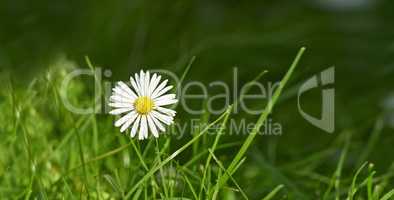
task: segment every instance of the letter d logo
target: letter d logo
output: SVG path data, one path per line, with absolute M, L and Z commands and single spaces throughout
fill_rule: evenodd
M 335 89 L 333 88 L 326 89 L 322 89 L 322 102 L 321 119 L 316 118 L 308 114 L 302 110 L 300 103 L 300 96 L 305 92 L 319 86 L 318 78 L 320 78 L 322 87 L 329 84 L 334 84 L 335 78 L 335 68 L 331 67 L 323 71 L 319 74 L 312 77 L 305 82 L 300 88 L 298 92 L 298 108 L 301 115 L 308 121 L 315 126 L 321 129 L 330 133 L 333 133 L 335 129 L 335 107 L 334 109 L 335 103 Z

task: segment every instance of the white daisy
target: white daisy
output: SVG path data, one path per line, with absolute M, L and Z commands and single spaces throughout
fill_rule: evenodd
M 123 132 L 130 127 L 130 134 L 132 138 L 138 134 L 138 139 L 142 140 L 148 138 L 148 131 L 155 137 L 159 137 L 159 131 L 164 132 L 165 130 L 164 125 L 172 125 L 176 111 L 163 107 L 169 105 L 176 103 L 175 94 L 165 94 L 174 87 L 172 86 L 167 86 L 168 79 L 161 82 L 161 76 L 156 74 L 150 75 L 149 71 L 145 72 L 141 70 L 139 74 L 135 74 L 134 79 L 131 75 L 130 79 L 131 87 L 121 81 L 111 90 L 113 90 L 109 105 L 115 109 L 109 112 L 113 115 L 124 115 L 114 123 L 116 127 L 121 127 L 119 131 Z

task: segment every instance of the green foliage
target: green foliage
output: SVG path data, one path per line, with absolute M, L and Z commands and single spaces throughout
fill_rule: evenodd
M 70 112 L 62 105 L 59 98 L 61 83 L 66 73 L 71 70 L 73 64 L 61 57 L 45 75 L 37 77 L 27 88 L 15 87 L 14 82 L 10 80 L 5 80 L 6 87 L 0 93 L 0 130 L 3 138 L 0 144 L 0 195 L 1 199 L 12 197 L 28 199 L 34 198 L 47 199 L 225 199 L 282 199 L 287 197 L 291 199 L 314 199 L 322 197 L 326 199 L 349 199 L 387 200 L 393 197 L 392 183 L 391 179 L 394 175 L 393 167 L 384 173 L 376 171 L 373 164 L 364 164 L 356 171 L 357 165 L 349 159 L 355 148 L 351 130 L 338 135 L 337 140 L 319 152 L 279 165 L 265 159 L 265 155 L 252 144 L 255 135 L 250 135 L 243 145 L 225 134 L 228 119 L 233 117 L 231 105 L 222 115 L 215 117 L 205 129 L 199 131 L 182 143 L 170 135 L 163 135 L 158 139 L 151 139 L 144 141 L 130 140 L 127 136 L 119 134 L 112 124 L 113 118 L 105 114 L 78 115 Z M 80 105 L 92 105 L 90 91 L 81 80 L 72 83 L 68 89 L 71 100 Z M 293 71 L 301 55 L 299 55 L 282 82 L 282 86 L 266 109 L 270 113 L 280 93 Z M 380 118 L 372 133 L 374 144 L 380 140 Z M 368 149 L 361 154 L 359 160 L 365 160 L 373 151 L 374 145 L 368 143 Z M 221 127 L 215 135 L 207 135 L 208 129 L 216 124 Z M 331 168 L 323 163 L 333 158 L 337 167 Z M 334 172 L 330 179 L 329 172 Z M 204 136 L 209 139 L 203 142 Z M 239 152 L 234 158 L 234 152 Z

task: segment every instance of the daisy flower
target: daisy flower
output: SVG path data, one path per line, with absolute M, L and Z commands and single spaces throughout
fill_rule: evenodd
M 149 71 L 144 72 L 141 69 L 140 74 L 136 73 L 134 77 L 130 77 L 131 88 L 125 83 L 120 80 L 112 90 L 109 106 L 115 108 L 109 113 L 113 115 L 123 115 L 115 123 L 115 127 L 120 127 L 120 131 L 123 132 L 129 128 L 130 128 L 130 135 L 133 139 L 138 134 L 138 139 L 141 140 L 148 138 L 148 131 L 155 137 L 159 137 L 159 132 L 164 132 L 165 128 L 164 125 L 172 125 L 176 111 L 163 107 L 176 103 L 177 101 L 174 94 L 165 94 L 174 87 L 172 86 L 167 86 L 168 80 L 161 81 L 161 76 L 156 74 L 150 75 Z

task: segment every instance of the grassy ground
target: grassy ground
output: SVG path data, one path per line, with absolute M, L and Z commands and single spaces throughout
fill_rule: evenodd
M 57 63 L 50 67 L 47 73 L 37 77 L 26 87 L 19 87 L 17 82 L 8 76 L 2 76 L 3 89 L 0 94 L 0 129 L 2 138 L 0 145 L 0 199 L 7 199 L 250 199 L 353 199 L 386 200 L 394 198 L 393 182 L 394 164 L 383 164 L 394 162 L 391 155 L 382 156 L 385 161 L 380 168 L 369 162 L 384 143 L 383 119 L 378 118 L 357 128 L 351 127 L 329 136 L 330 140 L 311 150 L 295 144 L 286 147 L 285 153 L 280 151 L 287 142 L 279 143 L 280 138 L 257 135 L 256 132 L 267 118 L 275 105 L 280 96 L 290 85 L 285 86 L 295 72 L 301 51 L 282 79 L 281 85 L 271 100 L 272 104 L 260 105 L 265 107 L 265 111 L 257 119 L 253 118 L 257 123 L 251 134 L 240 137 L 234 137 L 226 135 L 228 121 L 234 117 L 230 106 L 223 114 L 214 117 L 207 113 L 199 117 L 208 122 L 208 126 L 177 140 L 173 135 L 163 135 L 159 138 L 142 141 L 134 140 L 120 133 L 113 125 L 114 118 L 106 114 L 77 115 L 68 111 L 61 102 L 61 82 L 68 71 L 72 70 L 67 63 Z M 80 80 L 72 82 L 67 92 L 72 102 L 87 106 L 92 105 L 92 90 L 86 82 Z M 176 119 L 176 123 L 187 121 L 189 116 L 180 114 Z M 208 128 L 217 124 L 220 128 L 213 134 L 207 134 Z M 304 137 L 307 143 L 313 143 L 320 136 Z M 186 76 L 193 76 L 193 65 L 189 72 Z M 269 141 L 264 144 L 261 140 Z M 386 141 L 392 141 L 390 137 Z

